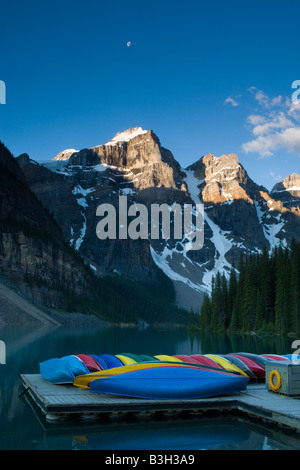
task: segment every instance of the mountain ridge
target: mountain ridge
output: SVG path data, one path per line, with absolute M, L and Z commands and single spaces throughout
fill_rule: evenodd
M 213 275 L 220 269 L 227 275 L 233 265 L 237 266 L 240 255 L 263 252 L 265 245 L 269 251 L 281 243 L 289 244 L 292 238 L 300 240 L 299 214 L 300 200 L 297 194 L 288 202 L 279 198 L 282 193 L 269 191 L 252 180 L 234 153 L 217 157 L 212 154 L 205 155 L 185 169 L 181 167 L 171 152 L 163 147 L 153 131 L 140 128 L 133 128 L 119 133 L 105 144 L 72 152 L 66 160 L 66 151 L 61 152 L 49 162 L 34 163 L 29 159 L 21 158 L 20 163 L 31 189 L 43 203 L 54 215 L 68 242 L 78 250 L 99 276 L 110 270 L 144 281 L 155 280 L 155 266 L 159 267 L 174 283 L 180 298 L 184 300 L 182 292 L 186 292 L 186 307 L 200 305 L 203 293 L 210 289 Z M 205 209 L 205 221 L 204 226 L 205 242 L 203 248 L 197 252 L 184 252 L 185 241 L 163 240 L 98 240 L 95 233 L 97 221 L 96 210 L 99 204 L 108 202 L 117 207 L 120 195 L 126 195 L 129 203 L 144 203 L 148 208 L 155 203 L 203 204 Z M 195 300 L 189 305 L 189 295 Z
M 50 208 L 46 206 L 28 184 L 29 176 L 39 179 L 39 190 L 43 189 L 50 177 L 50 184 L 46 191 L 47 197 L 53 198 L 53 191 L 61 189 L 61 194 L 64 200 L 69 189 L 71 201 L 84 211 L 84 189 L 78 185 L 66 185 L 60 176 L 35 162 L 26 153 L 15 159 L 8 149 L 0 141 L 0 307 L 0 323 L 15 324 L 44 323 L 65 324 L 93 324 L 101 327 L 111 323 L 160 322 L 163 318 L 185 324 L 188 319 L 187 312 L 177 308 L 174 302 L 175 297 L 173 285 L 163 273 L 154 265 L 156 272 L 156 282 L 149 282 L 149 293 L 142 283 L 134 282 L 130 279 L 110 272 L 101 278 L 95 275 L 95 267 L 88 264 L 79 250 L 80 243 L 70 246 L 63 234 L 59 219 L 55 219 Z M 63 212 L 73 207 L 70 203 L 64 206 L 60 200 L 60 210 Z M 28 170 L 30 174 L 25 175 L 23 168 Z M 148 299 L 145 306 L 143 299 Z

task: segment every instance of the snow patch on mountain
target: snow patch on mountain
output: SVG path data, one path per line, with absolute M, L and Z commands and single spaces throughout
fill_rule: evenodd
M 92 192 L 96 191 L 95 190 L 94 186 L 93 188 L 84 189 L 81 185 L 77 185 L 73 190 L 72 193 L 75 195 L 79 194 L 85 196 L 86 196 Z
M 232 248 L 233 244 L 226 236 L 229 232 L 225 232 L 206 215 L 205 214 L 205 219 L 211 229 L 213 233 L 211 240 L 214 244 L 217 251 L 217 253 L 214 260 L 215 260 L 214 268 L 211 270 L 207 270 L 202 279 L 204 285 L 210 290 L 212 283 L 212 278 L 216 276 L 219 271 L 221 274 L 225 274 L 226 277 L 228 277 L 232 267 L 225 257 L 227 252 Z
M 211 239 L 216 249 L 217 253 L 214 260 L 215 262 L 213 269 L 205 272 L 202 280 L 203 284 L 207 289 L 211 288 L 212 279 L 218 272 L 228 275 L 232 266 L 228 262 L 225 257 L 227 252 L 232 248 L 233 244 L 226 236 L 230 233 L 220 229 L 220 227 L 210 219 L 205 212 L 204 219 L 209 226 L 213 234 Z M 186 176 L 185 180 L 192 199 L 197 204 L 202 204 L 199 195 L 199 184 L 201 183 L 194 175 L 194 170 L 185 170 Z
M 257 212 L 257 216 L 261 225 L 266 239 L 269 243 L 269 252 L 271 253 L 275 247 L 279 247 L 280 243 L 286 244 L 286 240 L 281 240 L 276 236 L 282 229 L 285 223 L 281 218 L 280 212 L 275 218 L 277 219 L 277 223 L 267 224 L 263 222 L 263 217 L 265 214 L 257 200 L 254 200 L 255 207 Z
M 57 161 L 50 160 L 52 161 L 43 161 L 39 162 L 40 165 L 45 167 L 55 173 L 65 174 L 64 172 L 68 162 L 67 160 L 55 160 Z
M 152 258 L 155 263 L 171 280 L 175 281 L 179 281 L 185 284 L 190 287 L 194 290 L 198 292 L 203 293 L 204 291 L 203 286 L 192 281 L 188 276 L 185 270 L 186 266 L 179 262 L 175 259 L 172 264 L 172 259 L 175 253 L 173 250 L 166 249 L 160 254 L 155 251 L 150 244 L 150 251 Z M 179 265 L 183 266 L 182 267 L 182 275 L 178 269 Z
M 86 216 L 84 212 L 82 212 L 83 219 L 84 219 L 82 228 L 81 229 L 79 238 L 76 241 L 75 246 L 75 250 L 78 251 L 84 239 L 86 233 L 87 223 Z
M 107 142 L 105 145 L 116 145 L 117 143 L 124 142 L 128 142 L 132 139 L 140 135 L 146 134 L 148 131 L 143 129 L 140 127 L 135 127 L 137 128 L 132 128 L 116 134 L 114 138 Z
M 53 158 L 53 160 L 64 161 L 69 159 L 73 153 L 77 153 L 79 151 L 75 149 L 66 149 L 58 154 L 57 156 Z

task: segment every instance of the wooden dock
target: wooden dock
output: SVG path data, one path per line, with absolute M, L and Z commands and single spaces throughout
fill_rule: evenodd
M 210 398 L 173 400 L 156 400 L 142 399 L 101 394 L 93 394 L 89 390 L 77 388 L 72 385 L 54 385 L 45 381 L 39 374 L 22 374 L 20 378 L 24 393 L 43 414 L 48 422 L 57 422 L 57 420 L 77 417 L 84 420 L 93 419 L 100 419 L 107 416 L 111 418 L 128 416 L 133 414 L 142 418 L 150 418 L 154 415 L 160 414 L 169 416 L 186 412 L 194 414 L 206 413 L 211 410 L 231 412 L 236 410 L 246 414 L 280 426 L 284 426 L 296 431 L 300 431 L 300 400 L 268 391 L 264 383 L 250 383 L 244 392 Z

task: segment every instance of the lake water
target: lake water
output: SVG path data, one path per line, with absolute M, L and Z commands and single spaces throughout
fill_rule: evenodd
M 264 426 L 257 422 L 243 421 L 240 417 L 226 416 L 161 419 L 143 421 L 131 420 L 84 423 L 73 420 L 58 425 L 47 423 L 44 418 L 33 410 L 22 396 L 19 379 L 20 373 L 39 373 L 39 362 L 50 358 L 79 353 L 114 354 L 128 352 L 151 355 L 164 354 L 188 354 L 225 353 L 239 351 L 286 354 L 295 352 L 290 348 L 294 339 L 277 337 L 261 339 L 249 336 L 216 337 L 210 336 L 190 336 L 185 328 L 168 329 L 164 328 L 113 328 L 103 329 L 78 327 L 73 329 L 68 327 L 28 329 L 12 327 L 1 327 L 0 332 L 0 340 L 4 341 L 6 346 L 6 364 L 0 364 L 0 450 L 7 450 L 68 450 L 75 449 L 130 450 L 141 449 L 150 450 L 165 449 L 169 450 L 202 449 L 234 449 L 247 450 L 300 449 L 300 437 L 295 434 L 281 433 L 278 429 Z

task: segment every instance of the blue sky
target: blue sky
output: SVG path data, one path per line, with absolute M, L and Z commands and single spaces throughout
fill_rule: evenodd
M 276 181 L 295 171 L 300 173 L 300 107 L 291 103 L 293 81 L 300 80 L 300 0 L 242 0 L 213 1 L 191 0 L 142 0 L 36 1 L 12 0 L 1 4 L 0 42 L 1 46 L 0 79 L 6 83 L 6 105 L 0 105 L 0 138 L 16 156 L 26 151 L 34 160 L 48 160 L 66 148 L 80 149 L 105 143 L 119 131 L 138 126 L 155 131 L 164 147 L 169 148 L 184 168 L 209 152 L 217 156 L 227 153 L 236 153 L 251 177 L 271 190 Z

